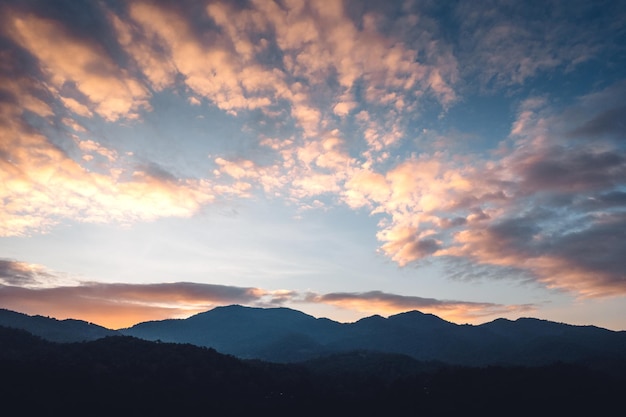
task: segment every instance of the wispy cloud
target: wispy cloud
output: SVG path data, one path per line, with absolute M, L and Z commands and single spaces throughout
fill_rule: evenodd
M 596 59 L 611 59 L 614 52 L 619 49 L 619 40 L 613 35 L 615 26 L 623 25 L 624 8 L 619 2 L 593 3 L 574 1 L 564 4 L 557 1 L 546 1 L 533 5 L 494 0 L 475 4 L 467 2 L 458 3 L 454 15 L 459 24 L 460 59 L 466 72 L 476 74 L 484 86 L 490 85 L 498 87 L 519 85 L 543 73 L 548 73 L 559 67 L 569 71 L 586 62 Z
M 102 283 L 83 282 L 78 285 L 32 288 L 14 285 L 0 285 L 0 303 L 3 307 L 30 314 L 41 314 L 52 315 L 59 318 L 77 318 L 114 328 L 126 327 L 142 321 L 155 320 L 177 317 L 185 317 L 208 310 L 216 306 L 232 304 L 264 305 L 272 302 L 272 293 L 256 288 L 252 288 L 183 282 L 148 284 Z M 11 271 L 11 277 L 20 279 L 30 275 L 17 271 Z M 283 292 L 277 292 L 278 299 L 284 298 Z
M 148 107 L 149 92 L 140 82 L 130 76 L 115 63 L 99 45 L 90 44 L 68 34 L 58 22 L 28 13 L 12 12 L 6 9 L 7 13 L 3 16 L 4 30 L 15 42 L 35 56 L 46 79 L 49 91 L 56 96 L 64 99 L 70 110 L 77 110 L 82 116 L 91 112 L 85 109 L 90 108 L 109 122 L 115 121 L 121 117 L 128 118 L 136 118 L 140 109 Z
M 43 266 L 5 259 L 0 259 L 0 284 L 24 287 L 38 286 L 42 283 L 56 278 L 55 274 L 48 271 Z
M 137 221 L 148 221 L 167 216 L 189 216 L 197 212 L 202 204 L 209 202 L 215 197 L 209 183 L 194 179 L 165 179 L 145 170 L 126 171 L 126 176 L 121 176 L 118 166 L 110 165 L 109 172 L 99 173 L 90 171 L 49 141 L 46 136 L 33 131 L 20 121 L 21 116 L 12 106 L 5 106 L 0 109 L 0 130 L 3 140 L 0 144 L 0 151 L 5 157 L 0 160 L 0 197 L 5 202 L 0 213 L 0 236 L 13 236 L 45 231 L 63 219 L 100 223 L 105 222 L 131 223 Z M 95 153 L 105 158 L 109 163 L 115 161 L 115 152 L 92 141 L 81 141 L 78 145 L 88 155 Z

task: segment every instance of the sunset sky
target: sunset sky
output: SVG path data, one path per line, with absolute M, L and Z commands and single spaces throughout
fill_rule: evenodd
M 483 323 L 499 317 L 529 317 L 626 330 L 626 1 L 342 1 L 264 0 L 216 1 L 1 1 L 0 13 L 0 307 L 30 314 L 82 319 L 116 329 L 147 320 L 189 316 L 221 305 L 284 306 L 347 323 L 372 314 L 388 315 L 415 309 L 458 323 Z

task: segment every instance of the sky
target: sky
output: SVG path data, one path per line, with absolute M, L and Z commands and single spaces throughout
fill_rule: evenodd
M 144 321 L 186 317 L 223 305 L 294 308 L 315 316 L 348 323 L 375 314 L 386 316 L 414 309 L 454 322 L 478 324 L 499 318 L 531 317 L 626 331 L 626 1 L 367 1 L 300 0 L 178 1 L 0 1 L 0 307 L 34 315 L 80 319 L 116 329 Z

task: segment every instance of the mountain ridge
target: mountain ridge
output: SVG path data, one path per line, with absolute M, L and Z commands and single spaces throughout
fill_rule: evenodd
M 618 332 L 594 326 L 573 325 L 534 318 L 498 319 L 479 325 L 461 325 L 446 321 L 435 315 L 413 310 L 386 317 L 372 315 L 351 323 L 341 323 L 325 318 L 316 318 L 300 311 L 284 307 L 266 308 L 232 305 L 218 307 L 184 319 L 169 319 L 142 322 L 130 327 L 114 331 L 85 322 L 60 320 L 0 311 L 0 325 L 6 325 L 7 317 L 20 318 L 11 327 L 22 328 L 51 341 L 74 341 L 91 340 L 113 334 L 131 336 L 147 340 L 189 344 L 212 348 L 219 352 L 245 359 L 257 359 L 280 363 L 299 362 L 352 351 L 366 351 L 405 355 L 421 361 L 433 361 L 468 366 L 512 365 L 533 366 L 559 362 L 595 364 L 602 366 L 613 363 L 626 364 L 626 331 Z M 43 331 L 33 324 L 25 325 L 29 320 L 39 323 L 46 322 L 48 328 L 56 331 Z M 58 336 L 59 328 L 64 328 L 63 338 Z
M 73 319 L 67 319 L 59 320 L 54 318 L 37 315 L 30 315 L 0 308 L 0 325 L 25 330 L 35 335 L 54 342 L 75 342 L 95 340 L 105 337 L 120 334 L 115 330 L 109 329 L 98 325 L 81 320 Z

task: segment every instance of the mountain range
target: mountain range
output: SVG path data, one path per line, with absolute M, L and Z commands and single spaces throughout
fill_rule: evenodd
M 31 316 L 0 309 L 0 325 L 22 329 L 49 340 L 61 342 L 93 340 L 112 335 L 124 335 L 152 341 L 183 343 L 212 348 L 219 352 L 240 358 L 285 363 L 317 359 L 346 352 L 361 351 L 401 354 L 421 361 L 470 366 L 502 365 L 509 366 L 539 366 L 557 362 L 582 364 L 593 367 L 616 370 L 626 370 L 626 332 L 609 330 L 593 326 L 577 326 L 530 318 L 522 318 L 515 320 L 499 319 L 480 325 L 459 325 L 444 320 L 434 315 L 411 311 L 384 318 L 376 315 L 351 323 L 341 323 L 324 318 L 316 318 L 296 310 L 285 308 L 256 308 L 233 305 L 213 309 L 188 318 L 143 322 L 128 328 L 115 331 L 77 320 L 57 320 L 40 316 Z

